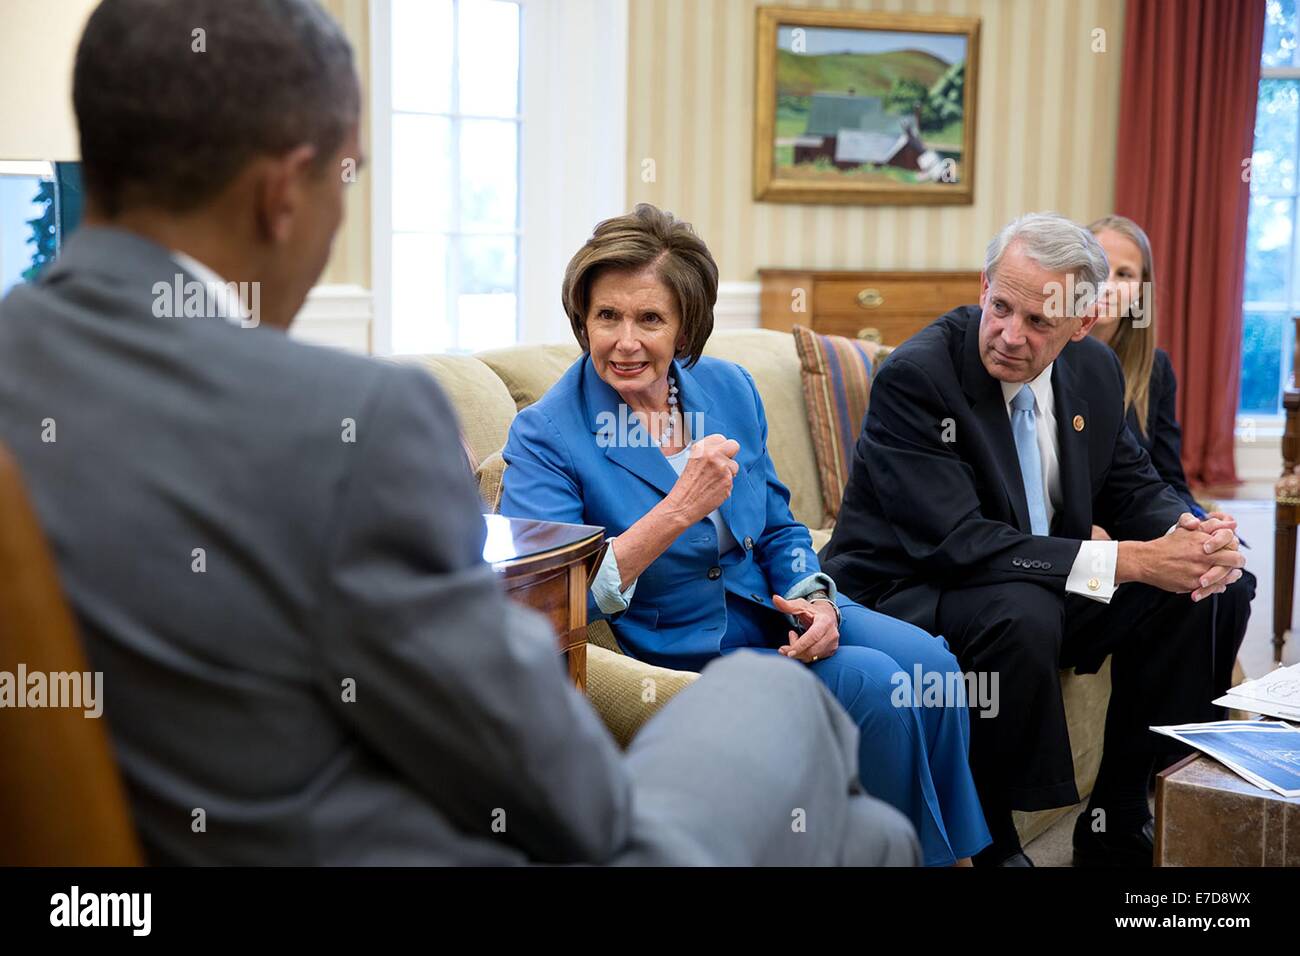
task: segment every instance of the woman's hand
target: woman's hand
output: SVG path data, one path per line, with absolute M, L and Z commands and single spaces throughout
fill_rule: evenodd
M 1091 540 L 1096 541 L 1107 541 L 1111 539 L 1107 532 L 1099 526 L 1093 524 L 1091 534 Z
M 733 480 L 740 467 L 734 460 L 740 449 L 739 443 L 720 434 L 712 434 L 699 440 L 693 445 L 688 463 L 665 500 L 683 516 L 685 525 L 689 526 L 705 518 L 720 506 L 731 495 Z
M 827 601 L 810 602 L 804 599 L 788 600 L 773 594 L 773 603 L 777 610 L 795 617 L 806 629 L 801 636 L 793 630 L 789 632 L 790 643 L 779 648 L 779 654 L 808 663 L 828 658 L 836 652 L 839 642 L 838 619 L 834 606 Z
M 734 460 L 740 445 L 718 433 L 698 440 L 692 448 L 692 454 L 682 474 L 667 495 L 653 508 L 626 531 L 611 540 L 621 577 L 620 586 L 625 589 L 643 573 L 682 533 L 717 509 L 731 493 L 733 477 L 740 468 Z

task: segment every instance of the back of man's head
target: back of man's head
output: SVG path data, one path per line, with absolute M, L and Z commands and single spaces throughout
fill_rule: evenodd
M 329 162 L 358 118 L 359 95 L 350 46 L 335 22 L 312 0 L 104 0 L 89 18 L 76 55 L 72 95 L 80 134 L 83 173 L 90 199 L 110 218 L 138 204 L 179 212 L 190 210 L 219 193 L 254 156 L 277 154 L 306 143 L 314 146 L 317 163 Z

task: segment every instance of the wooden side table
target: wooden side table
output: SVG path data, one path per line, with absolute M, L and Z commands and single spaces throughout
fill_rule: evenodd
M 487 535 L 482 556 L 502 578 L 507 592 L 514 600 L 547 616 L 556 632 L 560 650 L 567 660 L 569 675 L 580 691 L 586 691 L 587 600 L 588 582 L 604 553 L 604 528 L 486 514 Z
M 1300 866 L 1300 798 L 1286 798 L 1253 785 L 1216 761 L 1202 754 L 1192 754 L 1157 775 L 1155 818 L 1155 866 L 1237 867 L 1244 866 Z

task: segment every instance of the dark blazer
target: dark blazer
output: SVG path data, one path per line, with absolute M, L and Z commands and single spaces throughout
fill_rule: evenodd
M 1014 441 L 1000 383 L 986 372 L 978 352 L 979 307 L 965 305 L 945 315 L 896 349 L 878 372 L 835 531 L 823 554 L 823 568 L 844 592 L 860 602 L 933 631 L 938 598 L 944 589 L 1016 581 L 1033 581 L 1062 593 L 1081 541 L 1089 539 L 1093 523 L 1106 527 L 1115 539 L 1150 539 L 1164 533 L 1185 509 L 1177 496 L 1159 477 L 1124 421 L 1120 364 L 1111 349 L 1090 338 L 1067 345 L 1055 362 L 1052 379 L 1059 436 L 1062 507 L 1056 512 L 1050 536 L 1032 536 Z
M 301 865 L 604 862 L 625 844 L 632 827 L 631 777 L 597 715 L 563 677 L 548 622 L 508 600 L 482 555 L 485 532 L 480 500 L 460 454 L 455 412 L 432 378 L 419 369 L 305 345 L 269 327 L 243 328 L 220 319 L 154 317 L 155 282 L 169 287 L 180 269 L 163 247 L 118 229 L 82 227 L 36 284 L 18 284 L 0 304 L 0 439 L 11 448 L 24 473 L 95 669 L 104 671 L 105 714 L 149 858 L 167 864 Z M 195 807 L 207 809 L 207 836 L 190 830 Z M 508 813 L 508 831 L 493 832 L 494 809 Z M 46 418 L 57 424 L 56 442 L 41 441 Z
M 1204 517 L 1205 512 L 1195 500 L 1188 486 L 1181 460 L 1181 431 L 1176 414 L 1176 378 L 1168 355 L 1163 349 L 1155 349 L 1148 403 L 1147 433 L 1143 434 L 1139 428 L 1135 410 L 1129 407 L 1126 420 L 1135 437 L 1147 452 L 1157 473 L 1183 500 L 1188 510 L 1200 517 Z

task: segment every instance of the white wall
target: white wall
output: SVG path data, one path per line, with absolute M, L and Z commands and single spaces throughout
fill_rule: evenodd
M 4 0 L 0 7 L 0 160 L 78 160 L 78 143 L 71 100 L 71 75 L 76 46 L 85 21 L 98 0 Z

